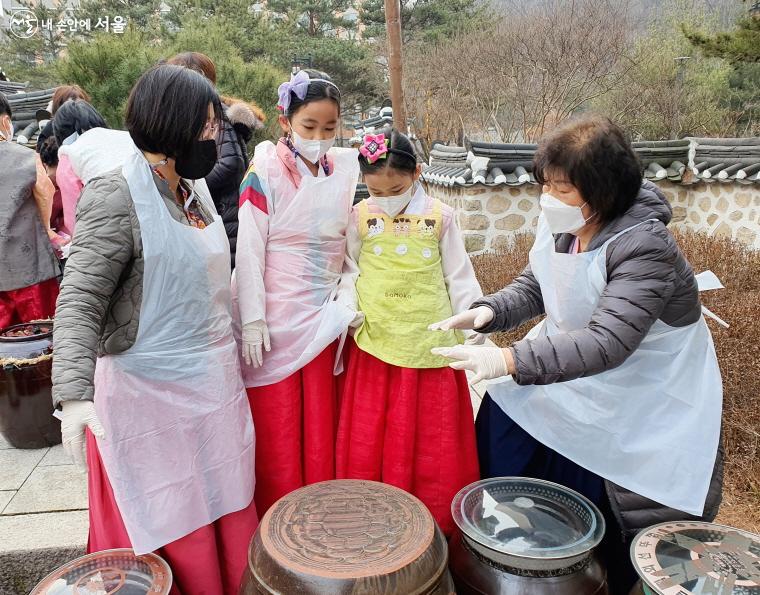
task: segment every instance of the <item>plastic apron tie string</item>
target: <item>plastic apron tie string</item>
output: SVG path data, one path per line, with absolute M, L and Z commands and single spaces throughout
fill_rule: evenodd
M 708 270 L 695 276 L 696 280 L 697 280 L 699 292 L 721 289 L 724 289 L 724 285 L 712 271 Z M 701 307 L 702 313 L 712 319 L 725 328 L 730 328 L 730 325 L 711 311 L 706 306 L 702 305 Z

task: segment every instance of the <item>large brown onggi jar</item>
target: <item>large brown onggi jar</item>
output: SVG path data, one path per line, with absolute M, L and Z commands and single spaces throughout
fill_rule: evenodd
M 43 448 L 61 443 L 60 422 L 54 418 L 51 394 L 52 343 L 53 321 L 49 320 L 9 326 L 0 330 L 0 434 L 13 447 L 25 449 Z
M 631 543 L 631 560 L 642 581 L 631 590 L 631 595 L 760 595 L 760 535 L 725 526 L 697 521 L 679 521 L 659 524 L 641 531 Z
M 448 570 L 447 543 L 429 512 L 417 498 L 395 487 L 371 481 L 355 480 L 332 480 L 306 486 L 282 498 L 266 512 L 250 544 L 248 568 L 240 590 L 241 595 L 292 593 L 320 595 L 342 594 L 369 595 L 447 595 L 455 592 Z
M 540 480 L 516 477 L 505 477 L 478 481 L 460 490 L 452 503 L 452 514 L 461 534 L 452 539 L 450 568 L 459 594 L 518 595 L 607 595 L 606 571 L 594 553 L 605 533 L 604 519 L 598 509 L 582 495 L 560 485 Z

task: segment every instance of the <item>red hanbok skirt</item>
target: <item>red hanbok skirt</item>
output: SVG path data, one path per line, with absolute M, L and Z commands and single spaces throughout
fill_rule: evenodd
M 56 302 L 59 292 L 59 285 L 56 277 L 27 287 L 14 290 L 0 292 L 0 328 L 15 324 L 19 324 L 36 320 L 52 318 L 55 312 Z
M 465 373 L 448 368 L 424 369 L 402 368 L 388 364 L 363 351 L 351 342 L 347 373 L 342 399 L 338 433 L 336 467 L 337 477 L 381 481 L 398 487 L 416 496 L 426 505 L 445 534 L 449 537 L 454 529 L 450 508 L 453 497 L 464 486 L 479 479 L 479 472 L 471 396 Z
M 333 343 L 311 362 L 287 378 L 275 384 L 247 389 L 256 435 L 256 478 L 255 499 L 257 510 L 261 516 L 280 498 L 305 485 L 335 478 L 335 440 L 337 428 L 339 378 L 333 374 L 337 347 L 337 343 Z
M 170 565 L 173 576 L 172 595 L 237 595 L 243 574 L 246 568 L 248 547 L 259 522 L 255 506 L 253 501 L 246 509 L 223 516 L 216 521 L 164 546 L 155 552 Z M 87 553 L 117 548 L 132 548 L 131 544 L 100 456 L 95 437 L 87 430 L 88 495 L 90 528 Z

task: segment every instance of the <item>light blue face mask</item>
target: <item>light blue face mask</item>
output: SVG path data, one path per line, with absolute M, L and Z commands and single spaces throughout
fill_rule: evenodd
M 68 137 L 63 141 L 62 146 L 64 146 L 72 144 L 79 138 L 79 133 L 75 132 Z

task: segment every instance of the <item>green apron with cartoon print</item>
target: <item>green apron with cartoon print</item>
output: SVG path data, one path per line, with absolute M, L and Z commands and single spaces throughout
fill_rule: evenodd
M 370 214 L 366 200 L 359 204 L 359 228 L 362 244 L 358 265 L 361 272 L 356 283 L 359 310 L 365 314 L 364 324 L 355 333 L 355 341 L 362 350 L 389 364 L 410 368 L 440 368 L 448 366 L 449 360 L 432 354 L 430 350 L 436 347 L 449 347 L 462 343 L 462 333 L 452 331 L 444 332 L 427 330 L 430 324 L 452 316 L 452 308 L 443 273 L 439 242 L 442 231 L 441 203 L 436 199 L 433 214 L 426 216 L 419 216 L 402 214 L 392 218 L 382 214 Z

